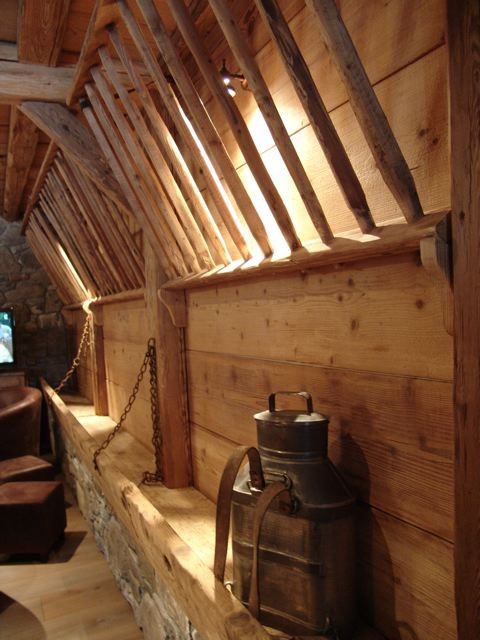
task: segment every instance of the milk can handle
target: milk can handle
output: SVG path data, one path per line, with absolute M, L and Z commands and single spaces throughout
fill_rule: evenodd
M 271 393 L 268 398 L 269 407 L 269 411 L 273 413 L 276 411 L 275 406 L 275 399 L 276 395 L 297 395 L 302 397 L 306 400 L 307 406 L 307 413 L 309 414 L 313 413 L 313 406 L 312 397 L 310 393 L 305 391 L 276 391 L 278 392 Z

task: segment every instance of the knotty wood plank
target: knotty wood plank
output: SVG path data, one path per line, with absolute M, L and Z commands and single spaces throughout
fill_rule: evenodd
M 216 435 L 244 445 L 255 445 L 257 441 L 254 414 L 266 409 L 269 392 L 279 389 L 305 389 L 312 393 L 315 410 L 330 417 L 330 456 L 358 497 L 365 502 L 401 519 L 453 542 L 453 461 L 454 457 L 452 383 L 339 369 L 202 352 L 187 351 L 190 417 L 192 422 Z M 284 399 L 280 408 L 290 408 L 290 403 Z M 196 477 L 202 476 L 202 467 L 197 470 Z M 291 408 L 300 407 L 298 401 Z M 209 480 L 202 478 L 202 486 Z
M 18 218 L 20 213 L 20 205 L 23 193 L 34 157 L 39 137 L 36 125 L 16 108 L 12 108 L 10 120 L 10 130 L 8 146 L 6 175 L 3 205 L 4 215 L 7 220 L 12 221 Z
M 480 68 L 480 8 L 477 1 L 463 0 L 459 2 L 448 1 L 449 75 L 450 79 L 452 178 L 452 210 L 455 348 L 455 380 L 454 387 L 456 438 L 455 489 L 456 506 L 455 527 L 456 540 L 455 551 L 455 586 L 457 609 L 458 637 L 473 640 L 480 635 L 480 549 L 478 542 L 480 531 L 480 467 L 478 463 L 479 445 L 478 427 L 480 410 L 478 389 L 480 377 L 480 337 L 478 331 L 480 319 L 480 289 L 478 276 L 480 225 L 480 91 L 478 79 Z
M 127 208 L 123 198 L 121 190 L 105 158 L 94 137 L 82 123 L 66 108 L 58 104 L 31 101 L 22 103 L 20 110 L 26 115 L 43 131 L 70 157 L 75 161 L 101 190 L 123 208 Z
M 267 203 L 270 210 L 288 245 L 291 250 L 298 248 L 301 244 L 288 212 L 281 199 L 270 175 L 261 158 L 257 148 L 241 114 L 236 106 L 227 93 L 217 68 L 213 65 L 206 52 L 202 42 L 187 10 L 183 3 L 174 2 L 167 0 L 169 8 L 176 20 L 179 29 L 198 65 L 205 81 L 222 111 L 223 116 L 228 122 L 255 180 Z
M 196 132 L 204 147 L 210 154 L 210 159 L 219 177 L 224 177 L 230 191 L 245 219 L 252 234 L 265 256 L 271 255 L 272 250 L 264 224 L 224 148 L 223 144 L 200 99 L 191 80 L 185 70 L 159 16 L 153 3 L 149 0 L 140 0 L 139 5 L 160 52 L 175 80 L 184 100 L 197 125 Z M 162 87 L 158 81 L 158 70 L 155 65 L 150 64 L 150 59 L 143 57 L 160 92 Z M 119 6 L 123 19 L 128 21 L 128 14 L 125 10 L 126 4 L 120 0 Z M 142 55 L 146 55 L 146 49 L 142 47 Z M 130 29 L 131 21 L 126 24 Z
M 55 65 L 59 55 L 65 30 L 67 17 L 69 12 L 70 0 L 20 0 L 19 7 L 18 44 L 18 58 L 20 62 L 33 62 L 50 66 Z
M 371 231 L 375 225 L 368 206 L 364 191 L 353 168 L 321 98 L 310 71 L 305 61 L 280 8 L 275 0 L 256 0 L 256 5 L 265 23 L 269 28 L 272 39 L 278 50 L 296 93 L 309 117 L 311 125 L 327 159 L 345 199 L 356 218 L 361 230 L 365 232 Z
M 154 251 L 147 243 L 145 247 L 146 299 L 147 319 L 150 335 L 156 340 L 158 391 L 160 422 L 163 437 L 162 448 L 163 478 L 166 486 L 172 488 L 188 486 L 191 482 L 192 475 L 186 385 L 184 343 L 184 330 L 174 326 L 166 308 L 158 298 L 158 290 L 165 280 L 165 276 L 160 269 Z
M 333 0 L 322 1 L 314 0 L 307 0 L 307 5 L 316 18 L 321 36 L 326 44 L 339 73 L 345 85 L 351 104 L 384 180 L 397 200 L 408 222 L 412 222 L 421 217 L 423 213 L 413 178 L 383 111 L 377 99 L 355 47 Z
M 50 68 L 33 64 L 25 64 L 9 61 L 0 61 L 0 104 L 16 104 L 25 100 L 58 102 L 65 103 L 67 91 L 72 79 L 72 70 L 68 68 Z
M 436 289 L 424 269 L 418 265 L 416 254 L 357 264 L 354 268 L 334 269 L 272 279 L 189 292 L 188 349 L 341 367 L 446 380 L 452 380 L 452 338 L 444 331 L 441 292 Z

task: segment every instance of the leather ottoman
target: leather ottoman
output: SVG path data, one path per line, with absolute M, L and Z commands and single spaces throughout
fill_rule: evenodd
M 37 457 L 29 455 L 23 456 L 0 461 L 0 485 L 7 482 L 18 481 L 54 480 L 54 469 L 51 464 Z
M 9 554 L 38 554 L 44 559 L 48 558 L 48 553 L 54 544 L 63 534 L 66 524 L 66 519 L 63 486 L 61 482 L 53 481 L 35 481 L 31 482 L 10 482 L 0 485 L 0 553 Z

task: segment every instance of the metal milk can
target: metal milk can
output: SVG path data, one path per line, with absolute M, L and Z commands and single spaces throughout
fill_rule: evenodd
M 269 409 L 254 416 L 256 420 L 261 469 L 255 471 L 255 478 L 251 478 L 252 458 L 236 477 L 232 497 L 233 593 L 246 604 L 251 596 L 252 560 L 255 554 L 255 579 L 258 596 L 257 611 L 260 622 L 290 634 L 311 635 L 321 634 L 342 639 L 351 638 L 355 621 L 355 577 L 354 498 L 327 455 L 329 418 L 313 411 L 311 394 L 304 392 L 277 392 L 269 395 Z M 284 484 L 289 496 L 286 502 L 279 493 L 258 524 L 254 516 L 261 497 L 271 483 Z M 306 411 L 276 410 L 276 397 L 280 395 L 298 395 L 306 400 Z M 257 477 L 263 472 L 264 483 Z M 258 529 L 255 543 L 254 527 Z

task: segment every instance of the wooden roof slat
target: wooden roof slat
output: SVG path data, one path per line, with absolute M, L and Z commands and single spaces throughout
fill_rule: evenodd
M 328 113 L 307 65 L 279 6 L 277 0 L 254 0 L 259 12 L 268 28 L 273 42 L 277 48 L 297 95 L 310 121 L 313 130 L 330 166 L 346 202 L 354 215 L 361 230 L 366 233 L 372 232 L 375 226 L 363 189 Z
M 14 107 L 11 110 L 6 173 L 3 200 L 3 215 L 9 221 L 15 220 L 18 216 L 23 193 L 38 144 L 39 133 L 36 125 Z
M 64 186 L 70 193 L 75 209 L 85 222 L 89 234 L 99 248 L 99 253 L 108 270 L 111 274 L 116 283 L 115 292 L 121 291 L 125 289 L 136 288 L 136 282 L 130 280 L 129 275 L 123 268 L 124 258 L 128 257 L 122 254 L 122 258 L 115 260 L 116 255 L 112 250 L 110 244 L 110 240 L 103 231 L 102 225 L 100 222 L 103 212 L 96 211 L 92 212 L 85 198 L 85 194 L 79 189 L 66 164 L 62 159 L 55 160 L 55 166 Z
M 311 219 L 321 238 L 325 244 L 330 244 L 333 238 L 332 232 L 321 205 L 287 131 L 266 83 L 250 50 L 248 44 L 235 24 L 233 17 L 228 7 L 223 1 L 215 0 L 209 0 L 210 5 L 230 47 L 239 64 L 268 127 L 277 148 L 290 174 Z M 236 118 L 238 109 L 234 108 L 234 114 Z M 225 87 L 222 87 L 223 97 L 225 94 Z M 233 120 L 231 120 L 232 131 L 234 129 Z M 233 104 L 230 100 L 229 107 Z M 225 97 L 221 99 L 225 103 Z
M 220 178 L 224 178 L 230 192 L 245 220 L 252 234 L 262 251 L 267 256 L 272 254 L 272 247 L 265 227 L 223 144 L 219 135 L 209 117 L 198 94 L 175 49 L 170 40 L 155 6 L 151 0 L 136 0 L 161 54 L 172 75 L 186 105 L 196 124 L 196 132 Z M 145 63 L 160 93 L 163 74 L 146 44 L 137 38 L 134 29 L 135 23 L 124 0 L 119 0 L 118 4 L 121 15 L 132 37 L 136 43 L 144 58 Z
M 114 208 L 108 208 L 106 204 L 101 198 L 96 187 L 68 158 L 64 157 L 61 164 L 65 177 L 88 211 L 92 219 L 96 217 L 103 232 L 103 237 L 111 244 L 111 250 L 116 256 L 123 269 L 128 271 L 133 290 L 142 287 L 144 283 L 144 261 L 135 244 L 131 240 L 131 236 L 122 216 L 117 210 L 114 218 L 112 214 Z
M 132 213 L 138 221 L 144 233 L 155 246 L 163 267 L 167 274 L 173 272 L 184 275 L 188 273 L 185 263 L 174 238 L 163 219 L 159 216 L 155 217 L 150 207 L 146 205 L 144 195 L 140 187 L 135 170 L 128 153 L 119 142 L 118 135 L 108 117 L 92 85 L 86 84 L 86 90 L 91 104 L 82 103 L 83 112 L 100 146 L 104 152 L 128 200 Z
M 0 104 L 16 104 L 24 100 L 45 101 L 65 103 L 67 91 L 70 85 L 73 74 L 72 70 L 68 68 L 52 68 L 34 64 L 27 64 L 9 61 L 0 61 Z
M 245 259 L 251 256 L 245 240 L 230 211 L 205 159 L 198 151 L 197 145 L 181 115 L 177 101 L 132 14 L 125 4 L 121 3 L 119 7 L 121 15 L 138 50 L 143 57 L 157 89 L 159 101 L 172 119 L 183 142 L 194 156 L 202 171 L 205 182 L 214 204 L 211 212 L 233 258 L 240 257 L 234 254 L 238 251 Z M 190 172 L 179 151 L 177 146 L 159 113 L 140 75 L 132 68 L 136 77 L 131 76 L 131 80 L 142 99 L 150 121 L 160 139 L 165 138 L 165 146 L 177 159 L 179 166 L 185 165 L 185 183 L 187 183 Z M 243 222 L 245 229 L 250 231 L 241 213 L 239 217 Z M 195 194 L 196 186 L 194 180 L 191 189 Z
M 161 147 L 168 157 L 179 177 L 186 195 L 191 201 L 208 245 L 213 248 L 221 259 L 217 263 L 229 260 L 225 254 L 224 243 L 216 224 L 194 180 L 186 163 L 165 123 L 158 112 L 147 88 L 128 55 L 116 28 L 112 28 L 110 32 L 111 42 L 125 69 L 141 101 L 142 106 L 145 110 L 159 142 Z M 239 233 L 242 251 L 245 257 L 249 256 L 245 242 Z
M 106 108 L 117 128 L 120 142 L 131 156 L 133 163 L 132 171 L 137 174 L 140 189 L 152 209 L 152 214 L 165 222 L 180 248 L 184 260 L 190 271 L 197 272 L 201 270 L 197 257 L 184 228 L 177 217 L 173 208 L 158 178 L 154 173 L 137 138 L 133 133 L 123 114 L 119 108 L 111 91 L 99 67 L 94 67 L 90 70 L 99 94 L 105 104 Z
M 55 142 L 50 141 L 49 146 L 45 155 L 41 166 L 39 170 L 28 200 L 24 215 L 22 227 L 22 234 L 24 233 L 28 225 L 29 218 L 32 210 L 36 202 L 45 177 L 56 154 L 58 148 Z
M 176 21 L 182 35 L 196 61 L 204 79 L 221 110 L 224 117 L 229 124 L 231 130 L 254 178 L 267 203 L 274 218 L 291 250 L 299 248 L 301 243 L 288 212 L 278 191 L 264 163 L 242 116 L 235 103 L 231 99 L 227 92 L 218 70 L 213 64 L 206 50 L 187 9 L 182 2 L 174 0 L 167 0 L 168 5 Z
M 228 258 L 219 238 L 215 238 L 214 233 L 208 233 L 210 229 L 203 227 L 206 238 L 202 235 L 199 224 L 191 212 L 179 187 L 162 153 L 149 130 L 138 108 L 121 82 L 106 48 L 102 47 L 99 52 L 101 60 L 107 75 L 122 103 L 137 135 L 154 168 L 155 172 L 179 217 L 185 232 L 194 250 L 201 265 L 205 268 L 210 268 L 217 264 L 228 262 Z M 211 242 L 206 242 L 207 237 Z
M 19 108 L 26 115 L 43 131 L 67 154 L 78 164 L 83 168 L 95 184 L 123 208 L 127 208 L 119 185 L 115 179 L 109 166 L 95 138 L 81 122 L 63 105 L 40 102 L 23 102 Z
M 407 221 L 412 222 L 422 217 L 423 212 L 412 175 L 369 80 L 355 47 L 333 0 L 306 0 L 307 5 L 316 19 L 320 33 L 328 48 L 331 57 L 343 81 L 350 99 L 350 103 L 360 125 L 383 178 L 397 201 Z

